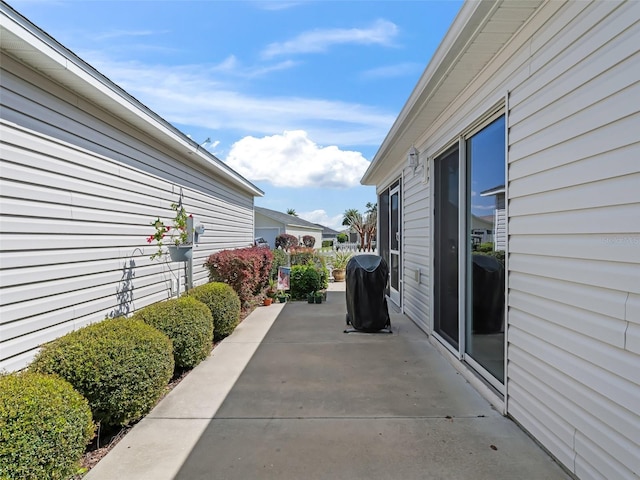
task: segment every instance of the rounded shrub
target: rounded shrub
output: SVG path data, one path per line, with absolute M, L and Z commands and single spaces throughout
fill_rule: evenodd
M 291 296 L 295 299 L 305 299 L 310 293 L 318 291 L 322 288 L 322 278 L 315 265 L 309 264 L 307 265 L 293 265 L 291 268 L 291 274 L 290 287 Z
M 139 319 L 163 332 L 172 340 L 175 368 L 192 368 L 202 361 L 210 353 L 213 340 L 213 320 L 211 311 L 205 304 L 192 297 L 183 297 L 176 299 L 171 299 L 146 306 L 134 314 L 133 319 Z
M 94 419 L 104 425 L 125 425 L 140 418 L 149 412 L 164 392 L 174 370 L 172 342 L 165 334 L 140 320 L 119 317 L 90 325 L 59 338 L 44 346 L 30 367 L 33 371 L 57 374 L 66 380 L 88 400 Z
M 213 329 L 214 340 L 220 340 L 231 334 L 238 324 L 240 319 L 241 304 L 238 296 L 232 287 L 225 283 L 219 282 L 209 282 L 189 290 L 185 295 L 193 297 L 206 305 L 212 313 L 214 326 Z
M 94 433 L 94 425 L 87 400 L 68 383 L 59 377 L 28 372 L 0 375 L 0 478 L 7 480 L 19 479 L 23 480 L 62 479 L 69 478 L 79 470 L 79 461 Z

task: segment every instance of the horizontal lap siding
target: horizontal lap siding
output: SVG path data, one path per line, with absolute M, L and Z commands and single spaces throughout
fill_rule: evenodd
M 529 76 L 511 87 L 509 119 L 509 344 L 508 349 L 509 413 L 580 478 L 632 479 L 640 474 L 640 277 L 640 115 L 637 100 L 640 96 L 640 55 L 638 51 L 640 4 L 611 2 L 569 3 L 530 39 Z
M 429 190 L 423 183 L 424 173 L 422 168 L 415 172 L 411 169 L 405 169 L 401 193 L 403 197 L 402 203 L 403 229 L 403 250 L 402 254 L 403 268 L 402 302 L 404 313 L 426 332 L 430 332 L 430 324 L 428 316 L 429 308 L 430 274 L 429 264 L 430 252 L 429 237 Z M 415 273 L 418 268 L 421 272 L 420 281 L 416 281 Z
M 154 231 L 150 223 L 158 216 L 169 224 L 174 215 L 169 205 L 176 201 L 182 187 L 185 209 L 207 228 L 194 252 L 194 284 L 207 282 L 207 272 L 202 265 L 209 254 L 219 250 L 250 245 L 253 238 L 253 197 L 185 160 L 188 154 L 170 151 L 157 142 L 8 58 L 3 56 L 1 162 L 0 189 L 0 247 L 2 258 L 0 269 L 0 369 L 14 370 L 26 366 L 39 345 L 82 326 L 115 315 L 129 313 L 148 304 L 168 298 L 171 294 L 172 280 L 184 274 L 180 264 L 148 259 L 154 250 L 145 240 Z

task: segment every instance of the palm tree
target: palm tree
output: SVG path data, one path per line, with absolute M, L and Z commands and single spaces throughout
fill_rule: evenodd
M 358 234 L 360 241 L 360 250 L 371 250 L 371 243 L 377 232 L 377 204 L 373 204 L 369 201 L 366 205 L 367 210 L 363 216 L 357 209 L 349 209 L 344 212 L 344 215 L 342 225 L 347 225 Z
M 286 212 L 288 215 L 295 216 L 297 217 L 298 215 L 295 210 L 296 209 L 291 208 L 286 210 L 288 211 Z

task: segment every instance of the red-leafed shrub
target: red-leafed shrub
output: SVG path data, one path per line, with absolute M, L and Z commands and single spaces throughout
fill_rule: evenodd
M 248 306 L 254 297 L 259 294 L 268 284 L 269 277 L 273 256 L 272 252 L 267 248 L 251 247 L 231 250 L 224 250 L 210 255 L 204 265 L 209 271 L 209 280 L 213 282 L 221 282 L 229 284 L 237 293 L 244 309 Z
M 315 237 L 311 235 L 304 235 L 302 238 L 303 245 L 309 248 L 313 248 L 315 244 Z
M 298 246 L 299 242 L 298 243 L 298 238 L 290 234 L 281 234 L 276 237 L 275 242 L 275 248 L 281 248 L 284 250 L 289 250 L 290 248 Z

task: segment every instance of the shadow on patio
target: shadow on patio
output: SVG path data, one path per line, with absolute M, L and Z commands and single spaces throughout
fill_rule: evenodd
M 145 418 L 84 478 L 91 480 L 112 478 L 145 479 L 343 479 L 569 479 L 568 475 L 513 422 L 499 414 L 465 381 L 410 320 L 401 315 L 392 315 L 392 335 L 345 334 L 345 293 L 332 288 L 325 304 L 313 305 L 301 302 L 259 308 L 169 395 Z

